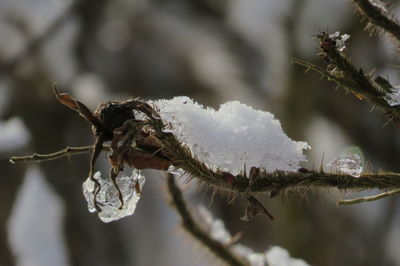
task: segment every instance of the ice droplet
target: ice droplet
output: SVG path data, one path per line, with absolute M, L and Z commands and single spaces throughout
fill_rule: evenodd
M 359 177 L 361 174 L 363 170 L 363 163 L 361 157 L 357 154 L 345 154 L 347 155 L 343 155 L 336 158 L 332 161 L 327 164 L 327 166 L 332 168 L 333 172 L 334 171 L 351 175 L 355 177 Z
M 99 192 L 97 195 L 97 204 L 102 210 L 98 215 L 101 220 L 106 223 L 117 220 L 134 213 L 137 203 L 140 198 L 142 187 L 145 181 L 145 177 L 141 175 L 138 170 L 134 170 L 131 176 L 118 176 L 116 182 L 122 194 L 124 203 L 122 209 L 120 209 L 120 203 L 118 191 L 109 177 L 102 177 L 100 172 L 94 173 L 94 178 L 100 183 L 101 187 Z M 83 184 L 83 193 L 88 203 L 88 208 L 89 212 L 95 212 L 96 210 L 94 203 L 94 194 L 95 184 L 89 177 Z M 139 187 L 140 191 L 136 190 Z M 140 185 L 136 186 L 136 184 Z

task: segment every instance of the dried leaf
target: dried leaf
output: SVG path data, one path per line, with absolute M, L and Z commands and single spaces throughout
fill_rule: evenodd
M 59 93 L 59 92 L 56 87 L 56 85 L 54 85 L 53 88 L 55 94 L 58 101 L 62 104 L 70 108 L 71 109 L 79 112 L 79 107 L 76 100 L 68 94 L 66 93 Z
M 248 221 L 249 221 L 255 217 L 259 214 L 266 214 L 272 221 L 274 218 L 270 212 L 253 196 L 247 194 L 247 199 L 246 197 L 247 202 L 246 211 L 245 209 L 245 214 L 242 218 L 241 216 L 241 220 Z

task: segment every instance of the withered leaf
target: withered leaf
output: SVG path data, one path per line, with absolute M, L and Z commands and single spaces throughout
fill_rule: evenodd
M 246 206 L 245 215 L 240 219 L 245 221 L 249 221 L 255 217 L 260 214 L 266 214 L 272 221 L 274 218 L 270 212 L 253 196 L 247 193 L 246 198 Z
M 130 150 L 123 155 L 123 160 L 130 166 L 140 170 L 145 169 L 149 169 L 162 170 L 166 171 L 172 163 L 170 160 L 162 158 L 156 155 L 156 153 L 149 153 L 139 149 L 131 148 Z

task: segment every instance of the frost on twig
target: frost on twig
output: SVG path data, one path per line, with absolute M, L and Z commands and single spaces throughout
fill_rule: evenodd
M 238 240 L 236 236 L 232 236 L 225 226 L 222 220 L 218 219 L 214 219 L 211 213 L 204 206 L 200 205 L 197 209 L 202 221 L 205 225 L 207 231 L 212 238 L 224 244 L 235 253 L 243 258 L 252 266 L 309 266 L 306 262 L 300 259 L 291 258 L 289 252 L 281 247 L 275 246 L 271 247 L 263 252 L 256 252 L 250 248 L 239 243 L 234 243 Z

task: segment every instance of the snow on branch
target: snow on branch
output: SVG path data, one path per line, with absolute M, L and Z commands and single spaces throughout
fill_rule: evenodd
M 119 102 L 102 103 L 93 113 L 82 103 L 64 93 L 60 93 L 55 89 L 57 99 L 71 109 L 76 111 L 91 124 L 96 140 L 95 145 L 81 148 L 67 148 L 59 152 L 47 155 L 36 155 L 11 158 L 11 162 L 44 161 L 79 154 L 85 151 L 92 152 L 89 168 L 88 180 L 84 183 L 84 192 L 91 212 L 97 211 L 102 220 L 108 222 L 133 213 L 140 195 L 144 180 L 137 171 L 130 177 L 122 177 L 118 175 L 126 165 L 136 170 L 149 169 L 172 171 L 178 169 L 189 179 L 196 179 L 200 183 L 216 190 L 243 195 L 247 203 L 245 218 L 249 219 L 260 213 L 273 217 L 255 197 L 255 193 L 281 194 L 289 190 L 333 187 L 344 190 L 387 189 L 400 189 L 400 174 L 387 172 L 367 173 L 357 168 L 354 159 L 342 158 L 333 164 L 335 172 L 326 173 L 321 170 L 310 170 L 300 167 L 300 162 L 306 160 L 302 150 L 310 148 L 307 143 L 293 141 L 283 131 L 279 122 L 270 113 L 254 109 L 238 102 L 225 103 L 217 110 L 205 108 L 186 97 L 179 97 L 171 100 L 147 101 L 135 99 Z M 95 173 L 95 164 L 99 154 L 104 150 L 110 151 L 109 160 L 111 168 L 108 177 L 104 177 L 99 173 Z

